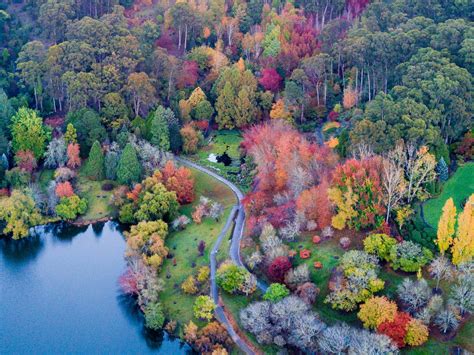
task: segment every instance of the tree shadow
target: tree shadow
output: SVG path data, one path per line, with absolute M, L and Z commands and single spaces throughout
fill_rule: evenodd
M 35 260 L 41 253 L 44 247 L 44 241 L 40 234 L 36 234 L 29 237 L 18 240 L 14 240 L 10 238 L 0 238 L 0 249 L 4 258 L 8 263 L 21 266 L 31 262 Z

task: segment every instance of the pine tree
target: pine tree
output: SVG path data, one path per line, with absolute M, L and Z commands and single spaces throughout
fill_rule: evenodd
M 117 179 L 119 183 L 131 185 L 131 184 L 140 180 L 141 172 L 141 167 L 135 150 L 129 142 L 125 147 L 119 161 L 117 169 Z
M 456 237 L 453 241 L 453 244 L 451 249 L 452 253 L 452 260 L 453 264 L 458 265 L 462 263 L 469 262 L 473 259 L 474 253 L 474 194 L 472 194 L 467 201 L 463 211 L 458 215 L 458 225 Z
M 75 127 L 72 125 L 74 124 L 69 123 L 67 126 L 66 131 L 64 135 L 64 140 L 66 144 L 77 143 L 77 133 Z
M 448 180 L 449 176 L 448 166 L 447 165 L 443 157 L 441 157 L 436 167 L 436 171 L 438 174 L 440 181 L 444 182 Z
M 86 176 L 93 180 L 103 180 L 105 176 L 104 161 L 104 155 L 100 143 L 97 141 L 95 141 L 92 146 L 89 155 L 89 157 L 84 167 L 84 172 Z
M 443 208 L 442 213 L 438 225 L 437 238 L 435 242 L 437 244 L 442 256 L 448 249 L 454 240 L 452 238 L 455 232 L 455 228 L 456 208 L 452 198 L 449 198 L 446 202 Z
M 165 115 L 166 113 L 164 108 L 161 105 L 156 111 L 152 120 L 150 130 L 150 142 L 162 150 L 167 151 L 170 149 L 170 140 L 168 124 Z
M 233 129 L 234 127 L 233 117 L 235 117 L 235 93 L 230 82 L 226 82 L 225 86 L 220 94 L 217 99 L 216 106 L 217 113 L 216 121 L 219 125 L 219 129 L 227 128 L 228 129 Z

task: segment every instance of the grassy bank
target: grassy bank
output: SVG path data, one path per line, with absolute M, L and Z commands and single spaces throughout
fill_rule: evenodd
M 183 206 L 180 212 L 191 218 L 191 214 L 195 205 L 199 203 L 199 196 L 205 196 L 224 205 L 225 212 L 218 222 L 206 217 L 200 225 L 192 223 L 183 231 L 173 232 L 166 238 L 166 244 L 169 248 L 172 257 L 165 260 L 160 276 L 165 280 L 164 290 L 159 298 L 165 309 L 167 317 L 178 322 L 182 332 L 182 326 L 191 320 L 199 325 L 205 325 L 194 318 L 192 308 L 194 301 L 197 296 L 184 294 L 181 289 L 181 283 L 190 275 L 195 275 L 200 267 L 209 265 L 209 254 L 216 239 L 224 225 L 232 207 L 236 202 L 233 192 L 223 184 L 203 173 L 192 169 L 195 180 L 196 201 L 192 205 Z M 204 255 L 200 257 L 197 247 L 202 239 L 206 244 Z

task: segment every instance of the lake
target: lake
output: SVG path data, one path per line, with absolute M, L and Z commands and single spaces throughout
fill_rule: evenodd
M 118 279 L 125 269 L 124 251 L 125 243 L 120 227 L 114 221 L 85 227 L 75 227 L 60 224 L 36 227 L 33 236 L 20 240 L 0 239 L 0 353 L 135 353 L 183 354 L 191 353 L 190 347 L 178 339 L 170 337 L 165 333 L 150 332 L 144 326 L 143 316 L 137 307 L 133 298 L 122 294 L 118 285 Z

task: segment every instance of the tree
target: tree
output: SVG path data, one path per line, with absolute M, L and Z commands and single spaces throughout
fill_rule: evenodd
M 127 83 L 125 89 L 129 96 L 132 103 L 134 112 L 136 117 L 138 117 L 143 107 L 147 108 L 152 104 L 156 93 L 155 89 L 151 83 L 149 77 L 146 73 L 142 72 L 135 73 L 135 72 L 129 75 Z
M 235 90 L 232 86 L 231 82 L 227 82 L 224 86 L 222 91 L 218 97 L 215 105 L 217 113 L 216 121 L 219 125 L 219 129 L 233 129 L 235 126 L 233 118 L 236 116 L 235 108 L 235 101 L 236 99 Z
M 91 148 L 88 159 L 85 165 L 83 170 L 84 174 L 92 180 L 96 180 L 98 181 L 103 180 L 105 176 L 104 165 L 104 156 L 101 145 L 98 141 L 95 141 Z
M 224 290 L 229 293 L 234 293 L 238 291 L 244 282 L 247 271 L 243 268 L 229 262 L 225 262 L 218 268 L 217 273 L 217 284 Z
M 190 203 L 194 200 L 195 196 L 194 191 L 194 183 L 195 181 L 193 176 L 191 170 L 185 167 L 176 168 L 172 160 L 166 161 L 166 163 L 162 170 L 161 170 L 163 182 L 168 190 L 176 192 L 177 199 L 180 204 L 186 204 Z
M 81 164 L 80 153 L 80 149 L 79 144 L 75 143 L 69 143 L 67 147 L 67 155 L 68 159 L 67 163 L 67 167 L 71 169 L 75 169 L 79 167 Z
M 105 156 L 104 164 L 105 166 L 105 175 L 107 179 L 112 180 L 116 180 L 117 178 L 117 170 L 118 164 L 120 157 L 120 153 L 118 145 L 112 145 L 107 152 Z
M 213 301 L 209 296 L 198 296 L 195 301 L 193 307 L 194 316 L 199 319 L 201 319 L 209 321 L 213 318 L 213 312 L 216 307 L 216 306 Z
M 117 180 L 119 183 L 129 185 L 140 180 L 141 172 L 141 167 L 137 157 L 136 152 L 132 145 L 128 142 L 123 151 L 117 166 Z
M 27 172 L 31 174 L 37 167 L 37 162 L 31 151 L 27 150 L 25 151 L 21 150 L 16 153 L 15 158 L 15 162 L 18 167 L 22 170 Z
M 436 171 L 438 174 L 440 181 L 444 182 L 448 180 L 449 176 L 449 172 L 448 167 L 444 159 L 444 157 L 441 157 L 436 166 Z
M 78 195 L 73 195 L 70 197 L 64 197 L 60 199 L 60 203 L 56 207 L 56 214 L 60 217 L 66 220 L 70 220 L 70 221 L 75 219 L 80 215 L 85 213 L 87 209 L 87 199 L 81 199 Z
M 439 284 L 441 279 L 449 279 L 452 275 L 452 265 L 450 264 L 448 259 L 443 255 L 441 255 L 432 261 L 429 267 L 429 270 L 431 275 L 435 280 L 436 278 L 436 289 L 440 290 L 439 289 Z
M 183 152 L 187 154 L 192 154 L 196 152 L 203 138 L 202 134 L 198 131 L 194 129 L 192 125 L 187 124 L 180 130 L 180 134 L 182 138 L 183 144 Z
M 73 124 L 72 123 L 68 123 L 67 126 L 66 131 L 64 135 L 64 140 L 66 144 L 73 144 L 77 143 L 77 132 Z
M 11 196 L 7 198 L 0 199 L 0 220 L 5 223 L 2 233 L 6 235 L 11 234 L 13 239 L 20 239 L 28 236 L 29 232 L 29 228 L 42 223 L 42 218 L 40 213 L 36 206 L 29 190 L 23 192 L 18 190 L 13 190 Z
M 48 38 L 52 39 L 55 43 L 64 39 L 64 36 L 66 32 L 66 27 L 68 20 L 72 20 L 76 16 L 74 2 L 71 0 L 62 1 L 58 0 L 49 0 L 40 6 L 39 11 L 39 16 L 38 20 L 44 35 Z
M 332 219 L 332 226 L 338 229 L 343 229 L 346 225 L 350 228 L 356 229 L 379 226 L 384 221 L 385 209 L 383 202 L 381 167 L 381 160 L 375 157 L 358 160 L 352 159 L 348 160 L 343 164 L 338 166 L 334 172 L 333 181 L 329 190 L 329 199 L 336 205 L 337 213 Z
M 452 255 L 452 260 L 453 264 L 458 265 L 472 260 L 474 256 L 474 193 L 469 198 L 464 207 L 464 210 L 458 215 L 458 226 L 456 236 L 453 241 L 453 244 L 451 249 Z
M 406 334 L 405 338 L 405 342 L 410 346 L 419 346 L 425 343 L 428 339 L 429 334 L 428 327 L 424 324 L 423 324 L 421 320 L 417 319 L 411 319 L 408 325 Z
M 390 252 L 393 246 L 397 243 L 396 239 L 389 236 L 385 234 L 369 234 L 364 240 L 364 250 L 368 253 L 377 255 L 381 260 L 390 261 Z
M 53 138 L 49 143 L 45 155 L 45 163 L 44 161 L 45 166 L 52 169 L 64 166 L 66 164 L 67 160 L 66 144 L 63 138 Z
M 284 298 L 288 296 L 290 292 L 286 286 L 282 284 L 278 283 L 272 283 L 267 289 L 263 297 L 264 300 L 273 302 L 277 302 Z
M 56 196 L 60 199 L 64 197 L 71 197 L 74 195 L 74 191 L 72 186 L 70 182 L 68 181 L 64 181 L 66 182 L 61 182 L 56 184 L 55 192 Z
M 456 329 L 459 325 L 459 321 L 456 315 L 451 309 L 447 308 L 438 313 L 435 317 L 434 320 L 434 324 L 438 327 L 441 332 L 445 334 Z
M 279 119 L 287 121 L 291 123 L 293 119 L 284 102 L 282 99 L 280 99 L 272 105 L 272 108 L 270 112 L 270 117 L 273 119 Z
M 85 158 L 89 153 L 92 146 L 95 141 L 102 143 L 107 137 L 107 133 L 103 125 L 102 125 L 100 117 L 96 111 L 88 109 L 81 109 L 76 111 L 70 111 L 67 116 L 67 124 L 72 124 L 76 131 L 77 137 L 77 142 L 79 143 L 80 149 L 81 157 Z
M 44 68 L 45 62 L 46 52 L 43 42 L 35 40 L 27 43 L 22 48 L 18 55 L 17 64 L 17 69 L 19 72 L 20 79 L 34 92 L 35 104 L 35 109 L 42 108 L 43 102 L 42 92 L 45 67 Z
M 435 242 L 438 246 L 439 250 L 442 256 L 449 248 L 453 242 L 453 237 L 455 232 L 456 212 L 456 208 L 453 199 L 449 198 L 445 203 L 442 210 L 442 214 L 438 223 L 437 238 Z
M 402 199 L 406 194 L 407 189 L 403 168 L 398 160 L 394 159 L 393 152 L 389 152 L 386 158 L 382 158 L 382 184 L 384 191 L 384 200 L 386 208 L 386 215 L 385 222 L 388 223 L 392 209 L 397 207 Z
M 171 109 L 166 109 L 162 106 L 159 106 L 155 112 L 151 123 L 150 132 L 150 142 L 162 150 L 167 151 L 170 149 L 170 139 L 169 132 L 168 123 L 166 119 L 167 111 Z
M 144 311 L 145 319 L 145 326 L 148 328 L 156 331 L 162 329 L 165 319 L 162 305 L 159 303 L 149 303 L 146 307 Z
M 196 294 L 198 292 L 198 288 L 196 286 L 196 279 L 191 275 L 189 276 L 188 276 L 182 284 L 181 287 L 184 293 L 194 295 L 192 294 Z
M 452 288 L 449 301 L 448 299 L 448 304 L 456 308 L 460 311 L 460 316 L 465 316 L 467 312 L 472 312 L 474 309 L 474 281 L 471 275 L 463 275 L 459 277 L 457 284 Z
M 262 76 L 259 81 L 260 84 L 267 90 L 271 91 L 275 93 L 279 90 L 282 82 L 282 78 L 274 68 L 265 68 L 262 72 Z
M 402 312 L 398 312 L 395 317 L 392 321 L 386 321 L 381 323 L 377 328 L 377 332 L 389 336 L 396 344 L 399 349 L 405 346 L 405 340 L 407 333 L 409 325 L 412 319 L 410 315 L 406 313 Z
M 363 304 L 360 306 L 360 310 L 357 315 L 359 319 L 362 321 L 365 328 L 375 329 L 379 326 L 384 322 L 388 321 L 390 322 L 394 320 L 397 314 L 397 307 L 396 303 L 390 301 L 384 296 L 380 297 L 373 297 L 369 299 Z
M 43 124 L 42 120 L 34 110 L 22 107 L 18 111 L 12 118 L 11 132 L 12 134 L 12 146 L 15 153 L 21 150 L 25 151 L 27 150 L 31 151 L 36 159 L 40 159 L 43 155 L 45 150 L 46 144 L 50 136 L 50 132 Z
M 288 258 L 284 256 L 279 256 L 272 261 L 268 268 L 267 272 L 270 279 L 275 282 L 282 283 L 283 283 L 285 275 L 291 268 L 291 264 Z
M 143 184 L 145 189 L 140 194 L 137 202 L 135 206 L 134 218 L 138 221 L 150 221 L 159 219 L 163 219 L 167 221 L 172 221 L 176 216 L 178 211 L 179 205 L 177 201 L 176 194 L 174 191 L 168 191 L 161 182 L 153 181 L 152 182 L 153 176 L 144 180 Z

